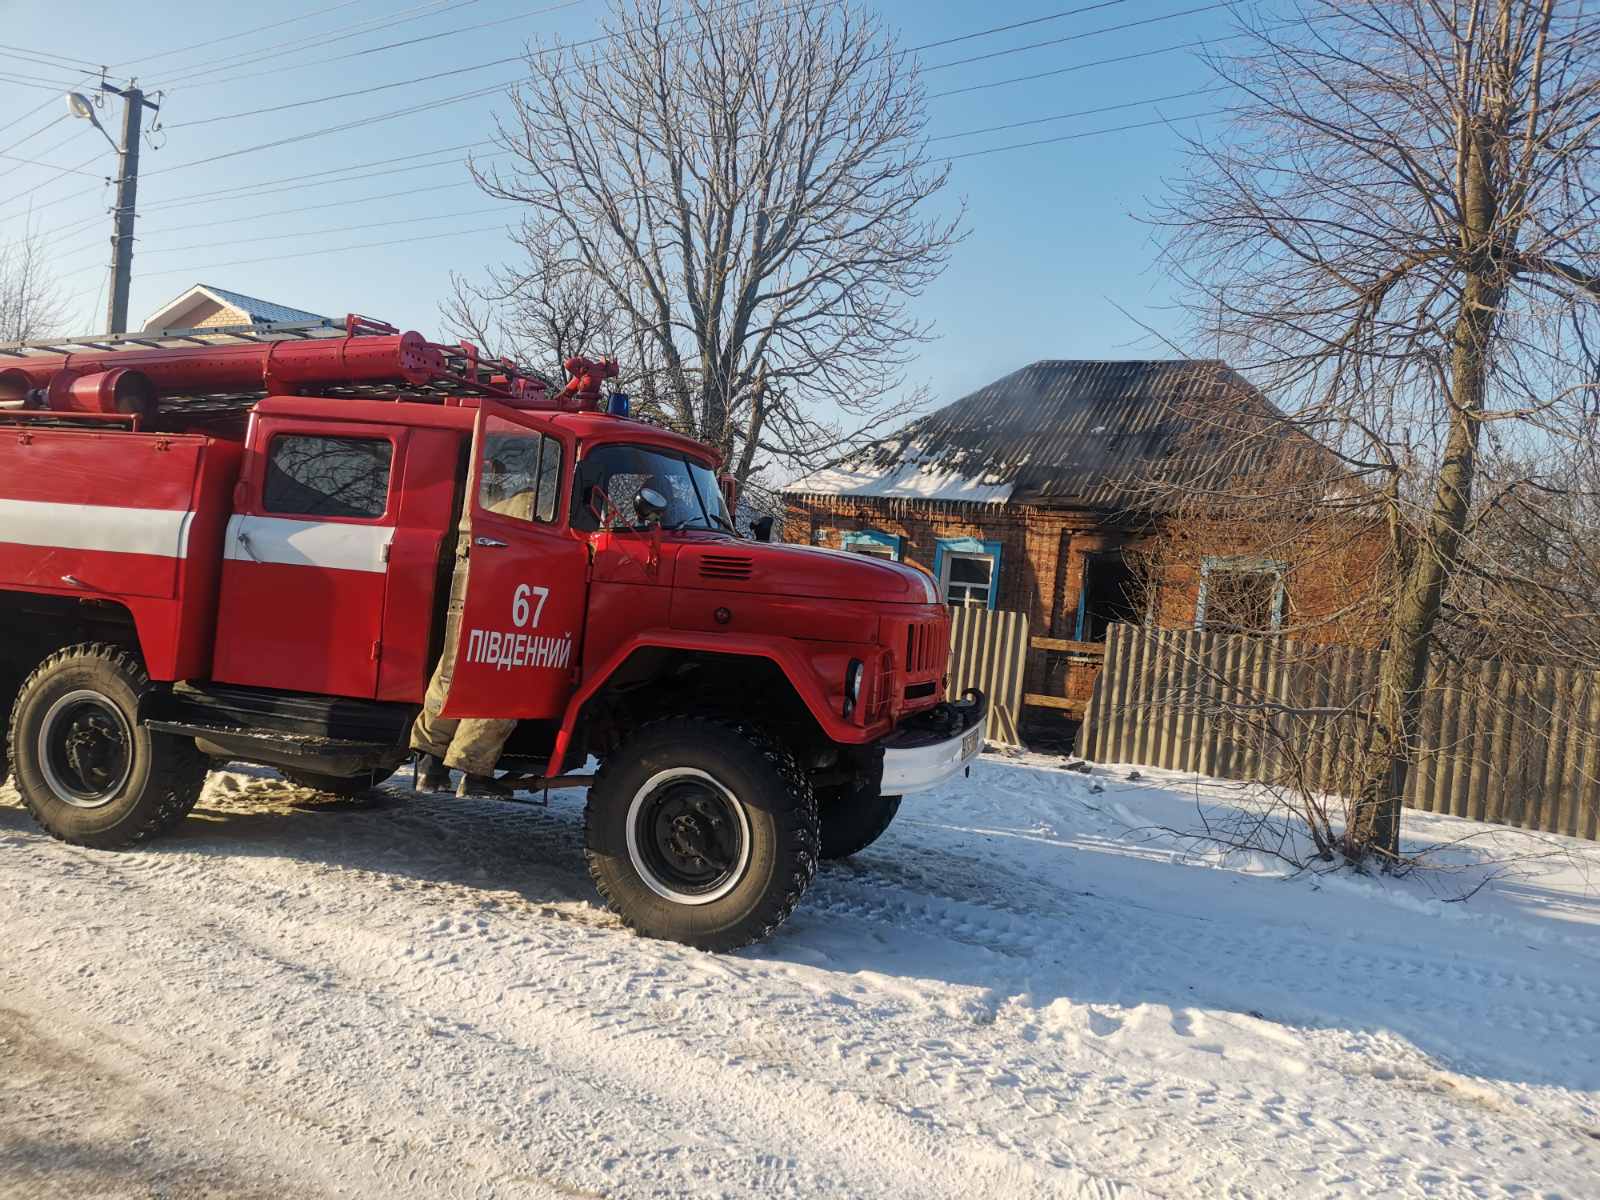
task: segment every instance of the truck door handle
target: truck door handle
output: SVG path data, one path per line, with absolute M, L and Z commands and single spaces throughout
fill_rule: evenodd
M 500 540 L 484 536 L 479 536 L 474 539 L 475 545 L 485 548 L 505 548 L 507 543 Z

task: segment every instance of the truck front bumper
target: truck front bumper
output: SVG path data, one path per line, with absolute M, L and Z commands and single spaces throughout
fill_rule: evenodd
M 981 692 L 971 689 L 963 701 L 942 705 L 903 724 L 884 741 L 883 769 L 880 793 L 884 795 L 903 795 L 933 788 L 964 770 L 982 750 L 988 702 Z

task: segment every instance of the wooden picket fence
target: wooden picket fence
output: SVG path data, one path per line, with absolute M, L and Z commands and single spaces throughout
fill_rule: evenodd
M 1079 738 L 1080 753 L 1096 761 L 1137 763 L 1240 780 L 1283 781 L 1292 770 L 1322 791 L 1349 796 L 1378 676 L 1379 652 L 1346 647 L 1324 647 L 1278 638 L 1115 625 Z M 1408 779 L 1404 803 L 1416 809 L 1595 839 L 1600 818 L 1600 673 L 1490 661 L 1442 666 L 1433 673 L 1424 696 L 1418 762 Z
M 948 695 L 958 699 L 967 688 L 975 687 L 983 691 L 990 701 L 986 741 L 1013 746 L 1021 745 L 1018 730 L 1023 700 L 1023 687 L 1029 643 L 1028 618 L 1025 613 L 957 606 L 951 608 L 952 624 Z

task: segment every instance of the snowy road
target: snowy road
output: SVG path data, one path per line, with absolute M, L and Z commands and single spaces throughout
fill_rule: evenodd
M 1600 889 L 1600 849 L 1582 843 L 1463 904 L 1440 903 L 1474 875 L 1381 886 L 1347 878 L 1285 878 L 1264 864 L 1198 858 L 1147 827 L 1195 823 L 1194 795 L 1171 775 L 1131 785 L 1120 771 L 1093 780 L 1046 765 L 985 757 L 969 781 L 908 803 L 886 839 L 851 862 L 825 867 L 794 920 L 770 944 L 725 957 L 633 938 L 597 905 L 581 863 L 581 793 L 559 794 L 550 810 L 417 797 L 397 786 L 366 810 L 299 792 L 266 773 L 219 775 L 177 836 L 118 855 L 62 846 L 37 833 L 9 790 L 0 799 L 0 1196 L 794 1196 L 939 1197 L 1283 1195 L 1600 1196 Z M 1417 817 L 1410 831 L 1449 837 L 1452 823 Z

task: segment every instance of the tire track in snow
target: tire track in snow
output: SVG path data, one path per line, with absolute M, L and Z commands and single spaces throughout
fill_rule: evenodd
M 328 815 L 267 780 L 206 806 L 226 827 L 128 855 L 100 855 L 0 833 L 32 866 L 12 871 L 34 948 L 58 952 L 71 931 L 48 917 L 51 903 L 110 911 L 130 902 L 144 933 L 128 952 L 159 962 L 184 988 L 147 1004 L 139 1030 L 178 1057 L 199 1046 L 196 1081 L 247 1071 L 282 1111 L 348 1111 L 335 1137 L 380 1136 L 378 1147 L 339 1150 L 397 1182 L 433 1152 L 426 1112 L 442 1115 L 465 1176 L 440 1194 L 499 1194 L 527 1170 L 537 1179 L 619 1195 L 684 1194 L 715 1186 L 758 1194 L 1115 1195 L 1117 1177 L 1141 1181 L 1120 1194 L 1270 1193 L 1290 1178 L 1338 1192 L 1340 1172 L 1357 1162 L 1401 1193 L 1427 1174 L 1441 1192 L 1470 1186 L 1457 1170 L 1431 1163 L 1428 1131 L 1416 1134 L 1413 1165 L 1378 1166 L 1364 1112 L 1395 1109 L 1394 1081 L 1358 1078 L 1339 1094 L 1313 1070 L 1303 1084 L 1277 1068 L 1246 1085 L 1207 1078 L 1197 1053 L 1157 1062 L 1141 1041 L 1204 1043 L 1217 1016 L 1186 1011 L 1205 1000 L 1179 996 L 1171 1012 L 1109 1001 L 1107 983 L 1127 982 L 1127 1000 L 1173 992 L 1213 955 L 1261 954 L 1246 938 L 1177 946 L 1205 925 L 1014 878 L 996 903 L 982 903 L 986 857 L 904 845 L 825 872 L 786 936 L 747 954 L 718 958 L 631 938 L 587 901 L 575 807 L 530 812 L 420 800 L 383 813 Z M 1418 1124 L 1482 1149 L 1486 1169 L 1510 1154 L 1502 1179 L 1563 1179 L 1559 1164 L 1519 1165 L 1534 1117 L 1484 1126 L 1451 1095 L 1430 1094 L 1423 1074 L 1419 1098 L 1404 1098 Z M 944 979 L 874 973 L 872 945 L 890 962 L 909 943 L 925 946 Z M 1326 1037 L 1259 1022 L 1280 1041 L 1278 1058 L 1343 1057 Z M 165 1030 L 160 1021 L 192 995 L 218 992 L 220 974 L 236 1006 Z M 1273 1129 L 1277 1173 L 1262 1171 L 1259 1127 Z M 290 1020 L 278 1046 L 266 1037 L 287 998 Z M 92 1009 L 100 1021 L 119 1017 L 115 993 Z M 1082 977 L 1094 977 L 1095 1005 L 1077 1002 Z M 339 1086 L 345 1072 L 376 1077 L 358 1089 Z M 251 810 L 292 802 L 306 811 Z M 161 972 L 141 976 L 159 994 Z
M 759 1145 L 779 1130 L 783 1142 L 804 1133 L 802 1158 L 838 1159 L 840 1173 L 812 1180 L 806 1191 L 848 1192 L 851 1164 L 874 1163 L 864 1194 L 921 1195 L 1019 1194 L 1108 1197 L 1119 1193 L 1054 1161 L 1045 1175 L 973 1138 L 935 1138 L 917 1120 L 785 1069 L 781 1081 L 747 1063 L 705 1072 L 703 1050 L 662 1034 L 657 1018 L 614 1004 L 562 1000 L 550 991 L 498 991 L 517 966 L 480 960 L 515 949 L 524 970 L 559 981 L 614 960 L 616 940 L 655 959 L 661 950 L 625 935 L 607 934 L 599 947 L 574 946 L 573 931 L 558 929 L 542 940 L 497 928 L 507 915 L 477 913 L 453 930 L 448 920 L 418 929 L 414 910 L 397 913 L 405 936 L 379 935 L 366 927 L 392 902 L 393 892 L 364 898 L 354 906 L 362 925 L 351 924 L 351 905 L 329 906 L 325 889 L 284 888 L 273 899 L 270 922 L 244 921 L 246 905 L 258 900 L 252 864 L 280 865 L 274 859 L 215 860 L 205 872 L 146 856 L 107 857 L 124 923 L 163 934 L 161 906 L 148 907 L 141 885 L 182 888 L 183 910 L 193 928 L 180 949 L 191 962 L 168 963 L 180 976 L 243 975 L 264 995 L 282 991 L 282 976 L 297 976 L 316 992 L 384 1012 L 390 1021 L 448 1027 L 457 1041 L 481 1043 L 488 1058 L 535 1054 L 542 1072 L 556 1075 L 567 1089 L 587 1084 L 626 1120 L 649 1127 L 648 1114 L 700 1113 L 726 1124 L 729 1145 Z M 218 1028 L 183 1028 L 190 1046 L 209 1033 L 211 1044 L 198 1067 L 201 1075 L 234 1074 L 253 1065 L 230 1054 Z M 626 967 L 622 986 L 631 990 L 661 978 L 659 961 Z M 257 1027 L 271 1015 L 235 1010 L 231 1023 Z M 359 1053 L 346 1046 L 337 1051 L 351 1071 L 368 1066 Z M 740 1187 L 771 1193 L 770 1180 L 744 1178 Z M 137 955 L 155 950 L 135 934 L 128 949 Z M 238 866 L 244 878 L 224 879 Z M 392 1134 L 379 1123 L 380 1142 Z M 325 1036 L 311 1042 L 324 1053 Z

